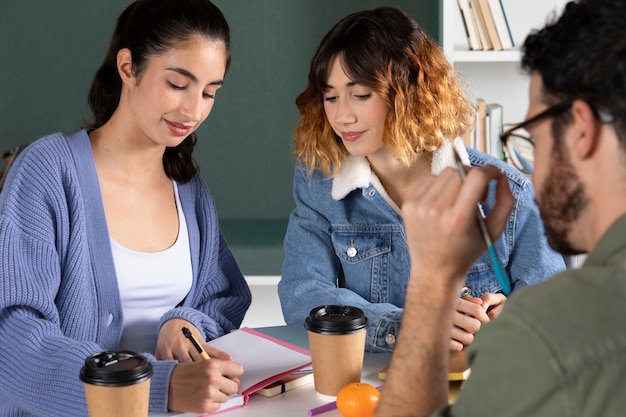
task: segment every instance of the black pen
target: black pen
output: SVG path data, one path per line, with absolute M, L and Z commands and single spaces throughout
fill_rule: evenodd
M 191 332 L 187 327 L 182 327 L 182 331 L 185 337 L 188 338 L 200 355 L 203 360 L 209 360 L 210 356 L 203 350 L 196 340 Z

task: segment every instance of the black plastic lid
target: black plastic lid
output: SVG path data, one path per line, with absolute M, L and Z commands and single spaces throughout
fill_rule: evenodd
M 94 385 L 103 386 L 124 386 L 136 384 L 144 381 L 150 378 L 153 374 L 152 365 L 147 361 L 146 357 L 138 353 L 126 350 L 121 350 L 117 351 L 104 351 L 93 355 L 87 358 L 84 365 L 80 371 L 80 378 L 83 382 Z
M 351 334 L 362 330 L 366 328 L 368 324 L 368 320 L 365 316 L 362 310 L 356 307 L 341 305 L 326 305 L 313 308 L 305 321 L 304 327 L 308 330 L 316 333 L 336 335 L 341 334 Z

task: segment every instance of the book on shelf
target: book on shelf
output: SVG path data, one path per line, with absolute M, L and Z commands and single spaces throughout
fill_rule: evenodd
M 297 371 L 311 366 L 311 358 L 308 350 L 256 330 L 244 327 L 208 342 L 211 345 L 232 355 L 233 360 L 242 364 L 244 372 L 239 378 L 240 384 L 238 393 L 233 395 L 216 411 L 206 415 L 211 415 L 236 408 L 244 407 L 248 402 L 249 396 L 264 389 L 277 381 L 283 380 L 290 375 L 294 375 Z M 311 372 L 290 379 L 291 381 L 301 378 L 306 378 L 290 384 L 289 389 L 294 389 L 296 384 L 304 384 L 312 378 Z M 264 393 L 269 394 L 274 391 L 270 390 Z
M 505 160 L 505 156 L 503 147 L 500 138 L 504 125 L 503 106 L 498 103 L 488 103 L 482 98 L 478 98 L 476 106 L 477 110 L 476 115 L 476 124 L 473 131 L 474 133 L 465 144 L 478 150 L 485 153 L 490 154 L 501 160 Z
M 499 51 L 503 49 L 495 24 L 492 14 L 489 8 L 488 0 L 478 0 L 476 3 L 477 8 L 477 12 L 481 15 L 483 21 L 488 35 L 493 47 L 493 51 Z
M 487 124 L 486 128 L 487 140 L 487 153 L 488 153 L 501 160 L 505 160 L 503 147 L 500 139 L 500 135 L 503 130 L 503 108 L 501 104 L 495 103 L 488 103 L 486 110 L 487 114 L 486 119 Z
M 469 0 L 457 0 L 461 14 L 461 16 L 466 33 L 468 42 L 469 50 L 481 50 L 483 49 L 477 29 L 476 22 L 470 7 Z
M 461 11 L 461 18 L 464 30 L 468 44 L 468 45 L 470 49 L 474 49 L 473 44 L 472 46 L 473 43 L 472 38 L 471 40 L 466 20 L 467 20 L 462 9 L 460 9 Z
M 475 148 L 482 152 L 487 152 L 487 105 L 486 101 L 482 98 L 477 98 L 477 125 L 475 129 L 476 133 L 476 137 Z
M 470 8 L 474 16 L 475 20 L 477 24 L 478 31 L 483 48 L 483 50 L 492 50 L 493 46 L 488 33 L 483 16 L 480 11 L 478 0 L 469 0 Z
M 499 37 L 499 39 L 503 49 L 512 49 L 515 45 L 513 38 L 503 5 L 501 0 L 486 0 Z
M 515 45 L 503 5 L 501 0 L 457 0 L 468 43 L 469 50 L 494 50 L 496 51 L 513 48 Z

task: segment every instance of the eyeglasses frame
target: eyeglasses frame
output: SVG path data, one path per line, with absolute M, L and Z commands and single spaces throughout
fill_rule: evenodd
M 499 135 L 503 146 L 506 146 L 508 139 L 516 130 L 523 128 L 540 120 L 547 117 L 554 116 L 570 108 L 576 99 L 568 99 L 549 107 L 531 118 L 517 124 Z M 589 104 L 589 105 L 596 116 L 602 123 L 614 123 L 614 116 L 605 111 L 595 109 L 594 107 Z M 531 136 L 525 138 L 535 147 L 535 139 Z

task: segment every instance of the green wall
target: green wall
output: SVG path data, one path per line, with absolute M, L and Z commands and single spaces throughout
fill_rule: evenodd
M 297 121 L 295 97 L 304 88 L 310 59 L 320 40 L 335 22 L 348 13 L 386 3 L 399 6 L 413 17 L 435 38 L 439 40 L 440 0 L 398 0 L 390 2 L 370 0 L 215 0 L 231 25 L 233 61 L 212 113 L 198 132 L 199 141 L 195 153 L 202 175 L 215 197 L 221 219 L 259 218 L 264 219 L 286 218 L 293 207 L 291 192 L 293 169 L 291 150 L 291 135 Z M 86 96 L 92 76 L 103 58 L 117 16 L 129 4 L 128 0 L 23 0 L 3 2 L 0 17 L 0 152 L 55 131 L 73 131 L 79 127 L 83 118 L 87 118 Z

